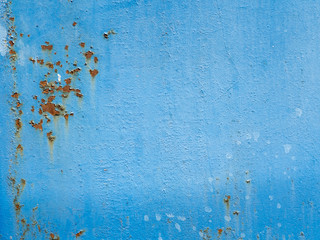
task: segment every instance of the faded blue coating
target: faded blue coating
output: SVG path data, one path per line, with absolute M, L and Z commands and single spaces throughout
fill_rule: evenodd
M 13 192 L 8 179 L 10 171 L 15 171 L 16 181 L 26 179 L 26 186 L 20 197 L 21 208 L 20 219 L 24 217 L 31 227 L 25 234 L 25 239 L 50 239 L 50 232 L 63 239 L 74 239 L 81 230 L 86 230 L 79 239 L 210 239 L 298 239 L 318 240 L 320 235 L 319 148 L 320 130 L 320 2 L 296 0 L 236 1 L 162 1 L 118 0 L 114 1 L 16 0 L 9 6 L 15 19 L 16 33 L 25 35 L 16 39 L 15 46 L 18 56 L 15 73 L 11 70 L 5 32 L 9 21 L 5 16 L 0 19 L 0 82 L 0 132 L 0 178 L 0 239 L 20 239 L 23 233 L 22 223 L 17 223 Z M 69 45 L 68 55 L 71 63 L 76 59 L 82 69 L 74 85 L 82 91 L 83 98 L 79 99 L 73 95 L 63 102 L 69 112 L 74 112 L 67 125 L 63 116 L 43 125 L 43 132 L 32 127 L 28 121 L 39 122 L 41 115 L 29 111 L 36 102 L 31 96 L 44 97 L 38 84 L 49 69 L 32 63 L 28 57 L 50 59 L 54 62 L 66 59 L 64 45 Z M 18 164 L 9 163 L 14 157 L 17 142 L 11 94 L 15 91 L 13 84 L 15 80 L 22 104 L 22 128 L 20 132 L 23 155 L 18 158 Z M 90 46 L 99 60 L 97 67 L 99 73 L 93 81 L 84 64 L 83 50 L 87 51 Z M 49 54 L 41 49 L 46 40 L 53 44 L 53 51 Z M 46 134 L 51 129 L 56 138 L 51 149 Z M 118 34 L 104 38 L 102 34 L 112 29 Z M 1 17 L 6 11 L 6 0 L 1 0 Z M 35 219 L 41 227 L 41 232 L 32 224 Z M 80 41 L 86 43 L 84 50 L 79 45 Z M 53 72 L 51 78 L 57 80 L 57 75 Z M 63 71 L 62 79 L 68 78 Z

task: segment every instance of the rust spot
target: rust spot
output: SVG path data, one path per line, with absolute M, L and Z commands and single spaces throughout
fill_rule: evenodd
M 91 59 L 91 57 L 95 54 L 93 52 L 89 50 L 90 51 L 85 52 L 84 55 L 85 56 L 87 60 Z
M 76 233 L 75 237 L 76 235 L 76 239 L 77 238 L 81 236 L 85 233 L 85 230 L 81 230 L 77 233 Z
M 109 30 L 109 31 L 103 34 L 103 36 L 107 39 L 108 39 L 110 35 L 114 35 L 117 33 L 113 30 Z
M 23 148 L 21 144 L 19 144 L 16 149 L 17 149 L 17 150 L 22 152 L 23 150 Z
M 60 237 L 59 236 L 52 233 L 50 233 L 50 240 L 60 240 Z
M 33 127 L 36 129 L 38 129 L 42 131 L 43 131 L 43 126 L 42 128 L 43 120 L 42 118 L 38 124 L 33 123 L 35 122 L 34 121 L 30 121 L 30 123 L 32 126 Z
M 18 108 L 22 106 L 22 102 L 21 104 L 20 101 L 17 101 L 16 104 L 17 109 Z
M 34 112 L 35 110 L 33 105 L 31 108 L 31 112 Z
M 64 117 L 67 121 L 69 117 L 69 114 L 65 114 Z
M 34 98 L 33 99 L 37 100 L 38 97 L 36 95 L 32 97 Z
M 14 44 L 14 43 L 11 39 L 9 42 L 10 46 L 13 46 Z
M 68 78 L 64 80 L 66 83 L 66 84 L 70 84 L 71 82 L 71 78 Z
M 61 64 L 61 61 L 57 61 L 55 64 L 58 66 L 62 65 Z
M 218 228 L 218 234 L 221 235 L 223 231 L 224 230 L 220 228 L 219 230 Z
M 79 72 L 80 70 L 81 72 L 81 68 L 78 67 L 78 68 L 71 70 L 72 71 L 66 70 L 67 75 L 68 74 L 71 74 L 72 75 Z
M 20 37 L 23 37 L 23 35 L 24 34 L 20 33 Z
M 35 63 L 35 59 L 34 59 L 30 57 L 29 60 L 33 62 L 33 65 Z
M 16 92 L 12 94 L 11 97 L 16 98 L 20 97 L 19 96 L 19 93 Z
M 50 96 L 47 101 L 50 102 L 52 102 L 55 98 L 55 96 Z
M 44 81 L 40 81 L 40 87 L 46 87 L 48 83 L 45 79 Z
M 20 119 L 19 118 L 15 120 L 15 123 L 16 127 L 18 130 L 21 129 L 22 125 L 22 123 Z
M 10 21 L 14 21 L 16 19 L 14 17 L 10 17 L 9 19 Z
M 75 93 L 75 94 L 77 97 L 82 98 L 83 96 L 83 94 L 79 93 Z
M 74 21 L 72 25 L 75 26 L 78 24 L 75 22 Z
M 51 51 L 53 49 L 53 45 L 48 45 L 50 44 L 46 42 L 47 45 L 41 45 L 41 49 L 43 50 L 47 50 Z
M 94 57 L 94 63 L 97 63 L 98 62 L 98 58 L 96 57 Z
M 82 41 L 79 45 L 83 48 L 85 47 L 85 43 L 83 42 Z
M 69 46 L 67 44 L 64 49 L 67 50 L 69 49 Z
M 30 34 L 28 34 L 27 37 L 30 37 Z
M 37 63 L 40 63 L 38 64 L 43 65 L 44 64 L 44 60 L 42 59 L 37 59 Z
M 98 70 L 96 69 L 92 70 L 88 70 L 90 71 L 90 75 L 92 76 L 93 79 L 98 73 Z
M 47 137 L 50 142 L 53 142 L 55 140 L 55 136 L 51 135 L 53 134 L 51 130 L 50 132 L 47 133 Z
M 61 114 L 56 110 L 56 105 L 52 103 L 48 102 L 45 104 L 40 104 L 42 108 L 43 113 L 44 112 L 47 112 L 54 116 Z
M 54 65 L 52 63 L 48 62 L 45 64 L 45 65 L 50 68 L 53 69 Z

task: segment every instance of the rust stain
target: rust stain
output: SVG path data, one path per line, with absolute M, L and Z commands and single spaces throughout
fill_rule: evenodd
M 19 118 L 15 120 L 15 124 L 18 131 L 19 130 L 22 128 L 22 123 L 20 119 L 21 118 Z
M 98 63 L 98 58 L 96 57 L 94 57 L 94 63 Z
M 76 26 L 78 24 L 75 22 L 73 22 L 72 26 Z
M 41 119 L 39 123 L 35 124 L 37 123 L 34 123 L 34 121 L 30 121 L 30 123 L 32 126 L 33 127 L 36 129 L 43 131 L 43 125 L 42 127 L 43 121 L 43 119 Z
M 92 70 L 90 69 L 89 71 L 91 76 L 92 76 L 93 79 L 99 72 L 97 69 Z
M 84 55 L 88 61 L 89 59 L 90 61 L 91 57 L 95 54 L 93 52 L 89 50 L 90 51 L 85 52 Z
M 50 240 L 60 240 L 60 237 L 58 235 L 51 233 L 50 234 Z
M 85 230 L 80 230 L 79 232 L 75 234 L 76 238 L 80 237 L 81 236 L 85 233 Z
M 67 45 L 66 44 L 64 49 L 67 50 L 69 49 L 69 46 Z
M 47 50 L 51 51 L 53 49 L 53 45 L 49 45 L 49 42 L 46 42 L 47 45 L 41 45 L 41 49 L 43 50 Z
M 19 96 L 19 93 L 16 92 L 12 94 L 11 97 L 16 98 L 20 97 Z
M 43 113 L 44 112 L 47 112 L 54 116 L 59 115 L 60 113 L 60 112 L 56 110 L 56 105 L 54 103 L 48 102 L 45 104 L 40 104 L 42 108 Z
M 79 67 L 75 69 L 68 71 L 70 70 L 66 70 L 67 75 L 68 74 L 71 74 L 72 75 L 81 71 L 81 68 Z
M 47 133 L 47 137 L 50 142 L 53 142 L 55 140 L 55 136 L 51 135 L 54 133 L 51 131 Z

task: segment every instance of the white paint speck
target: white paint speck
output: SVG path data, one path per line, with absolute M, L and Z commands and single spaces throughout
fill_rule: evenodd
M 279 223 L 276 225 L 280 228 L 282 225 L 283 224 Z
M 227 153 L 226 156 L 227 159 L 231 159 L 233 157 L 231 153 Z
M 191 228 L 195 231 L 196 231 L 196 227 L 194 226 Z
M 159 221 L 161 220 L 161 215 L 160 214 L 156 214 L 156 220 Z
M 290 151 L 292 147 L 290 144 L 285 144 L 283 145 L 285 153 L 288 154 Z
M 209 220 L 210 223 L 212 223 L 212 220 Z
M 57 74 L 58 78 L 58 82 L 61 82 L 61 75 L 59 74 Z
M 265 142 L 269 145 L 272 143 L 270 142 L 272 141 L 268 140 Z
M 277 205 L 278 210 L 279 209 L 281 208 L 281 204 L 279 202 Z
M 245 238 L 246 234 L 245 236 L 245 233 L 241 233 L 240 237 L 241 235 L 241 238 Z
M 302 113 L 302 110 L 300 108 L 296 108 L 295 110 L 296 116 L 301 117 Z
M 5 56 L 6 52 L 7 52 L 6 41 L 7 33 L 6 28 L 1 25 L 0 26 L 0 52 L 1 56 Z
M 226 216 L 224 217 L 225 221 L 229 222 L 230 220 L 231 222 L 231 217 L 230 216 Z
M 186 217 L 182 216 L 178 216 L 177 218 L 179 219 L 177 220 L 184 221 L 186 220 Z
M 208 180 L 211 184 L 212 183 L 214 179 L 211 177 L 209 177 Z
M 241 141 L 237 140 L 236 143 L 237 145 L 241 145 Z
M 248 196 L 247 194 L 245 197 L 246 200 L 249 200 L 250 198 L 249 194 Z
M 180 232 L 181 232 L 181 228 L 179 224 L 177 223 L 175 223 L 175 228 Z
M 161 233 L 159 233 L 159 235 L 158 240 L 163 240 L 161 236 Z
M 149 221 L 149 216 L 148 215 L 144 215 L 144 221 Z
M 270 202 L 271 201 L 273 200 L 273 196 L 271 195 L 269 195 Z
M 258 132 L 254 132 L 253 135 L 254 141 L 256 141 L 257 142 L 260 136 L 260 133 Z
M 204 235 L 200 230 L 199 232 L 199 236 L 202 238 Z
M 171 214 L 166 213 L 166 216 L 170 218 L 174 218 L 174 215 L 170 213 Z
M 246 139 L 249 140 L 252 138 L 251 134 L 249 133 L 247 134 L 246 135 Z
M 204 211 L 208 213 L 212 212 L 212 209 L 208 206 L 206 206 L 204 210 L 206 210 Z

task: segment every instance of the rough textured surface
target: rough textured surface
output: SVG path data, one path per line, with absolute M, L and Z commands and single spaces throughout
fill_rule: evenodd
M 0 127 L 0 229 L 1 239 L 164 239 L 318 239 L 320 235 L 319 164 L 320 147 L 317 142 L 320 138 L 320 83 L 320 3 L 315 1 L 221 1 L 150 1 L 146 0 L 88 1 L 72 0 L 12 1 L 1 0 L 0 37 Z

